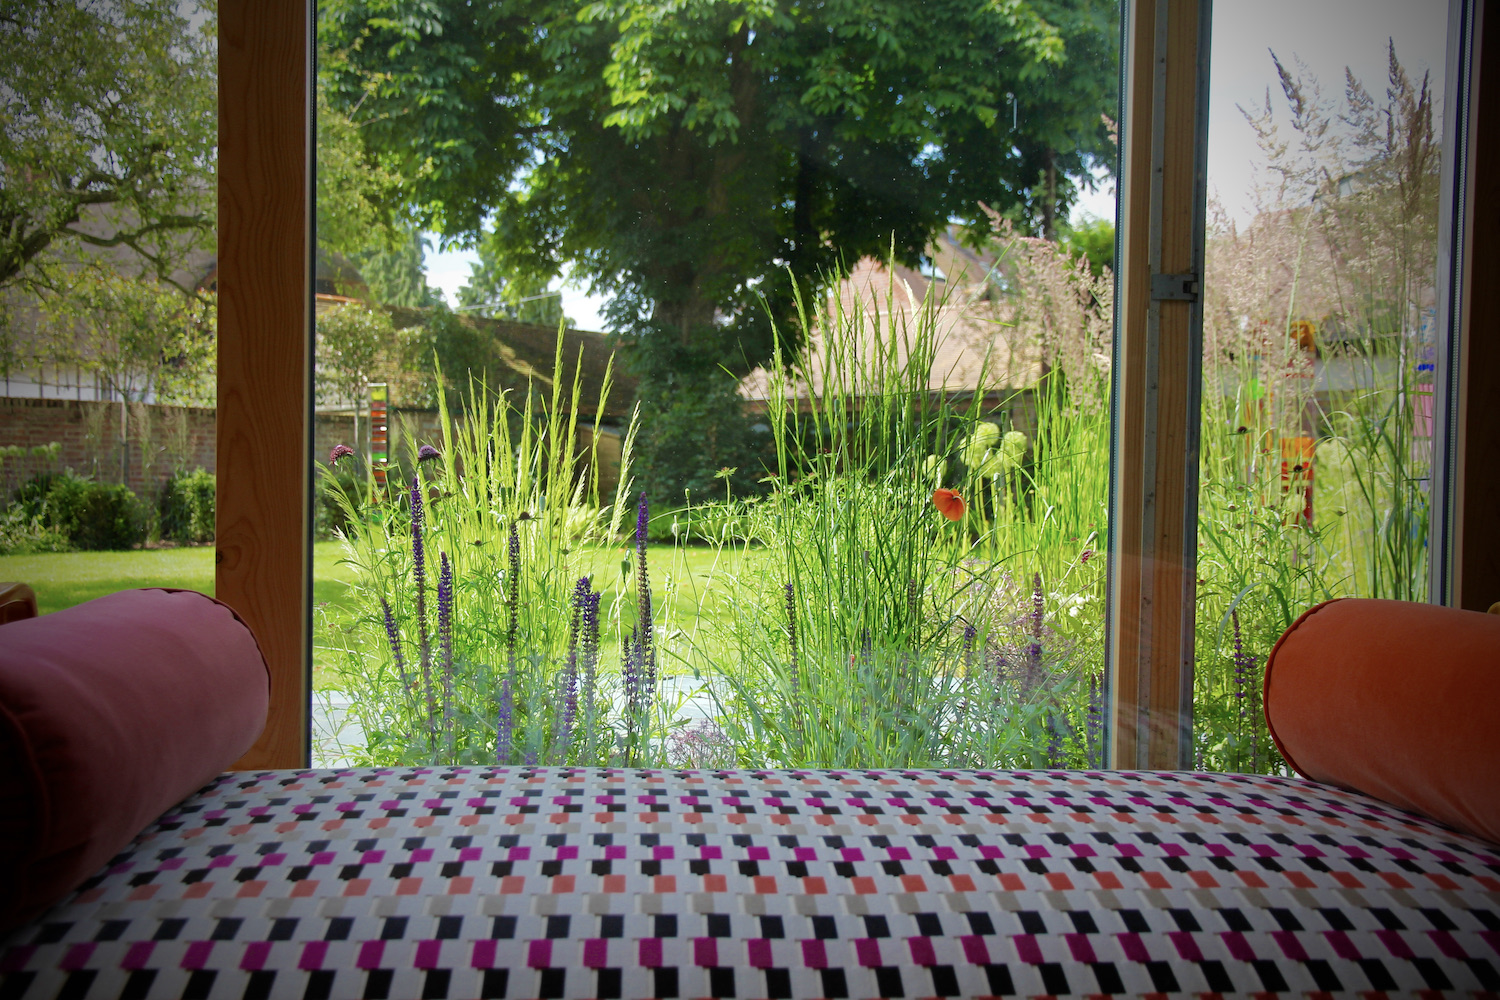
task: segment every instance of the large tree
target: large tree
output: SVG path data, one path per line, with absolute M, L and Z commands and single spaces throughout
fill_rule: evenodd
M 649 380 L 705 362 L 741 372 L 768 356 L 770 318 L 789 320 L 795 286 L 807 293 L 839 261 L 888 252 L 913 263 L 933 233 L 953 220 L 980 221 L 980 202 L 1039 221 L 1066 207 L 1073 188 L 1055 177 L 1080 173 L 1109 155 L 1114 3 L 1107 0 L 672 0 L 508 0 L 504 4 L 449 0 L 330 0 L 321 7 L 325 78 L 332 99 L 359 120 L 362 139 L 406 180 L 405 195 L 424 223 L 452 240 L 485 237 L 499 266 L 519 280 L 545 281 L 567 264 L 612 296 L 615 327 L 640 336 L 639 366 Z
M 211 2 L 194 4 L 165 0 L 0 0 L 0 273 L 0 289 L 34 290 L 56 284 L 42 264 L 80 244 L 99 250 L 127 248 L 162 280 L 169 280 L 188 250 L 212 246 L 216 128 L 215 53 Z

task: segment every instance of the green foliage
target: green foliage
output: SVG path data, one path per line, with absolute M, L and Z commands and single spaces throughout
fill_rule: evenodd
M 421 308 L 443 305 L 444 300 L 440 292 L 427 285 L 424 268 L 425 242 L 420 232 L 413 229 L 400 241 L 387 248 L 372 250 L 356 257 L 362 276 L 366 282 L 372 301 L 385 305 Z
M 1059 245 L 1071 256 L 1086 259 L 1091 274 L 1096 278 L 1113 271 L 1115 251 L 1115 228 L 1112 220 L 1086 217 L 1076 225 L 1066 224 L 1060 227 Z
M 474 381 L 501 386 L 495 338 L 490 331 L 468 320 L 440 303 L 427 312 L 421 325 L 397 331 L 398 376 L 402 381 L 401 398 L 408 405 L 431 408 L 444 405 L 456 411 L 464 408 L 469 397 L 466 391 Z
M 212 541 L 215 533 L 216 476 L 199 467 L 192 472 L 180 471 L 173 474 L 162 484 L 158 499 L 158 522 L 161 538 L 189 544 L 200 544 Z
M 216 141 L 215 23 L 213 3 L 183 4 L 170 0 L 121 0 L 106 5 L 65 0 L 5 0 L 0 5 L 0 116 L 5 122 L 0 145 L 0 287 L 50 288 L 54 277 L 41 266 L 49 256 L 88 247 L 129 247 L 158 278 L 167 278 L 188 250 L 211 245 L 214 228 L 214 160 Z
M 29 515 L 19 504 L 13 504 L 0 511 L 0 555 L 26 555 L 69 551 L 72 547 L 67 537 L 60 531 L 45 524 L 39 515 Z
M 41 356 L 51 363 L 74 366 L 97 377 L 104 386 L 122 398 L 188 405 L 209 405 L 215 397 L 217 307 L 213 293 L 188 293 L 146 277 L 131 277 L 101 263 L 73 271 L 41 305 L 39 332 L 46 345 Z
M 594 546 L 614 541 L 629 510 L 629 460 L 633 431 L 626 438 L 619 489 L 613 498 L 598 496 L 596 455 L 575 449 L 579 400 L 578 373 L 570 370 L 559 339 L 549 391 L 492 392 L 476 380 L 460 417 L 438 395 L 442 438 L 431 443 L 441 454 L 422 461 L 415 452 L 406 458 L 416 478 L 361 503 L 357 494 L 328 485 L 344 514 L 347 562 L 358 574 L 351 590 L 359 613 L 348 631 L 324 631 L 340 664 L 337 686 L 348 694 L 368 743 L 358 754 L 374 764 L 427 762 L 518 763 L 529 757 L 555 763 L 616 763 L 660 737 L 653 724 L 627 747 L 615 741 L 615 728 L 625 731 L 618 708 L 618 658 L 608 649 L 592 688 L 578 675 L 576 724 L 571 730 L 562 724 L 563 682 L 574 629 L 570 599 Z M 452 569 L 450 628 L 442 629 L 443 608 L 437 589 L 444 560 Z M 511 700 L 509 743 L 497 748 L 502 685 Z
M 890 253 L 914 263 L 930 236 L 954 219 L 977 220 L 981 200 L 1002 208 L 1034 202 L 1037 179 L 1113 159 L 1100 115 L 1113 109 L 1113 3 L 1056 4 L 1039 0 L 941 0 L 930 3 L 776 0 L 673 4 L 644 0 L 604 0 L 584 5 L 548 0 L 477 4 L 440 0 L 417 9 L 385 0 L 335 0 L 320 10 L 320 48 L 329 100 L 356 119 L 366 146 L 403 176 L 405 202 L 417 207 L 422 224 L 455 239 L 487 236 L 508 279 L 535 287 L 568 265 L 614 299 L 615 327 L 704 349 L 728 366 L 744 371 L 770 356 L 772 318 L 794 330 L 794 290 L 811 293 L 838 260 Z M 1073 188 L 1064 182 L 1046 189 L 1064 211 Z
M 458 292 L 459 306 L 471 314 L 490 318 L 555 327 L 561 324 L 571 328 L 576 325 L 563 315 L 560 293 L 549 293 L 549 280 L 531 275 L 515 274 L 507 267 L 504 249 L 492 235 L 479 243 L 479 262 L 471 266 L 470 279 Z
M 350 511 L 364 508 L 370 501 L 370 485 L 368 476 L 357 470 L 351 457 L 342 461 L 330 472 L 322 472 L 317 487 L 317 499 L 314 512 L 314 537 L 321 541 L 347 536 L 351 530 Z
M 316 317 L 316 338 L 315 391 L 319 404 L 362 400 L 369 383 L 376 380 L 377 365 L 393 351 L 396 335 L 388 312 L 380 308 L 372 308 L 361 303 L 341 303 L 321 311 Z
M 399 226 L 399 177 L 365 149 L 359 137 L 356 124 L 330 104 L 323 89 L 319 87 L 317 108 L 316 205 L 317 213 L 316 234 L 319 247 L 353 259 L 401 251 L 407 247 L 411 236 Z
M 759 766 L 824 767 L 1048 767 L 1098 764 L 1102 748 L 1098 726 L 1091 726 L 1091 662 L 1099 637 L 1075 627 L 1065 587 L 1093 595 L 1103 579 L 1076 544 L 1047 534 L 1052 515 L 1034 516 L 1003 498 L 988 517 L 972 506 L 957 522 L 944 518 L 932 501 L 944 469 L 967 453 L 972 467 L 965 479 L 948 481 L 970 499 L 983 494 L 986 475 L 1001 471 L 972 447 L 987 427 L 975 396 L 961 403 L 928 390 L 943 304 L 931 297 L 911 319 L 887 312 L 873 332 L 864 307 L 820 317 L 819 355 L 798 355 L 785 370 L 778 356 L 769 391 L 775 490 L 760 501 L 735 508 L 744 523 L 737 533 L 765 545 L 765 572 L 740 574 L 711 596 L 712 616 L 697 633 L 695 666 L 706 675 L 723 732 L 739 760 Z M 823 383 L 822 397 L 797 401 L 791 387 Z M 716 502 L 693 513 L 695 520 L 713 522 Z
M 43 527 L 64 536 L 72 547 L 87 550 L 124 549 L 140 544 L 145 538 L 148 515 L 133 492 L 123 485 L 101 483 L 65 472 L 58 474 L 50 473 L 34 476 L 15 493 L 13 505 L 27 521 L 38 519 Z
M 743 498 L 765 492 L 761 480 L 775 456 L 765 419 L 748 413 L 743 400 L 736 394 L 737 382 L 719 370 L 696 371 L 690 370 L 671 375 L 667 386 L 642 387 L 642 398 L 658 402 L 642 434 L 641 478 L 653 510 L 660 512 L 653 522 L 653 537 L 661 537 L 669 521 L 662 512 L 726 493 Z

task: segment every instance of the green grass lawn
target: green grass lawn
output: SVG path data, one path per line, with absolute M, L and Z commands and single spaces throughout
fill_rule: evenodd
M 744 569 L 748 558 L 738 547 L 718 552 L 707 546 L 674 547 L 670 544 L 652 544 L 648 551 L 655 617 L 659 626 L 693 632 L 705 605 L 705 595 L 723 575 Z M 620 626 L 613 612 L 613 603 L 625 593 L 633 593 L 633 580 L 621 582 L 622 562 L 633 556 L 633 545 L 623 544 L 593 546 L 580 560 L 577 572 L 592 576 L 594 588 L 605 593 L 600 609 L 602 646 L 616 648 L 620 641 Z M 349 592 L 344 599 L 314 610 L 314 687 L 337 687 L 333 672 L 324 668 L 338 660 L 337 652 L 322 647 L 347 641 L 335 635 L 349 621 L 357 597 Z M 342 556 L 333 543 L 327 547 L 319 546 L 314 558 L 332 563 Z M 352 577 L 346 567 L 340 567 L 344 581 Z M 320 577 L 326 572 L 321 562 L 314 567 Z M 558 601 L 568 601 L 569 593 L 559 593 Z
M 61 610 L 123 589 L 161 587 L 189 588 L 213 596 L 214 592 L 214 550 L 212 546 L 106 552 L 81 552 L 19 556 L 0 556 L 0 581 L 27 583 L 36 593 L 41 614 Z M 345 598 L 353 573 L 337 563 L 337 543 L 325 542 L 314 545 L 314 602 L 340 604 Z
M 82 552 L 0 557 L 0 581 L 26 583 L 36 591 L 40 613 L 51 613 L 124 589 L 151 587 L 179 587 L 214 595 L 213 546 L 107 552 Z M 703 593 L 711 586 L 714 574 L 735 571 L 743 560 L 736 549 L 719 554 L 710 548 L 652 545 L 648 553 L 659 620 L 671 627 L 691 629 L 698 615 Z M 353 570 L 340 563 L 342 552 L 340 542 L 318 542 L 313 550 L 315 629 L 338 624 L 353 608 Z M 595 577 L 597 586 L 617 579 L 626 545 L 599 546 L 586 562 L 586 571 Z M 314 688 L 332 684 L 315 633 Z M 603 637 L 605 642 L 618 642 L 612 632 Z M 607 620 L 611 608 L 602 608 Z M 665 599 L 669 585 L 673 595 Z

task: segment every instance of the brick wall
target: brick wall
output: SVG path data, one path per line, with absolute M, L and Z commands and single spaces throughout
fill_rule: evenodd
M 142 499 L 153 499 L 161 483 L 178 468 L 216 470 L 215 410 L 128 403 L 125 408 L 125 444 L 121 444 L 121 404 L 112 402 L 0 397 L 0 448 L 13 445 L 29 449 L 56 441 L 62 447 L 55 460 L 28 455 L 0 459 L 0 506 L 33 474 L 71 469 L 81 475 L 91 475 L 101 482 L 124 482 Z M 437 411 L 397 408 L 390 419 L 390 456 L 401 463 L 418 444 L 442 445 Z M 350 444 L 363 457 L 367 452 L 368 421 L 362 416 L 358 422 L 349 414 L 316 414 L 312 461 L 324 463 L 335 444 Z M 611 493 L 618 460 L 616 440 L 600 442 L 607 454 L 601 472 L 603 491 Z M 578 445 L 586 447 L 591 434 L 581 426 Z
M 141 497 L 154 494 L 160 482 L 178 468 L 215 470 L 215 410 L 127 403 L 124 409 L 124 442 L 121 438 L 122 407 L 120 403 L 46 399 L 0 398 L 0 447 L 15 445 L 27 448 L 56 442 L 62 447 L 55 460 L 32 456 L 5 458 L 0 470 L 0 486 L 6 496 L 34 473 L 70 469 L 105 482 L 124 482 Z

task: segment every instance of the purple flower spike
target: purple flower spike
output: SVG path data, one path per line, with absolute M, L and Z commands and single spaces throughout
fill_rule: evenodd
M 427 700 L 429 732 L 431 736 L 436 717 L 436 705 L 431 676 L 431 650 L 427 627 L 427 611 L 425 589 L 425 548 L 424 539 L 425 523 L 420 480 L 414 477 L 410 493 L 410 502 L 412 545 L 421 672 Z
M 431 445 L 423 445 L 418 449 L 417 456 L 417 461 L 423 462 L 439 458 L 441 454 L 438 449 Z
M 453 641 L 452 617 L 454 598 L 454 581 L 452 565 L 446 552 L 441 552 L 440 557 L 440 571 L 437 596 L 438 604 L 438 626 L 443 686 L 443 725 L 446 743 L 450 758 L 453 739 L 452 720 L 453 685 Z
M 403 689 L 409 696 L 412 692 L 411 684 L 406 671 L 404 659 L 402 652 L 399 631 L 391 608 L 386 598 L 381 598 L 381 605 L 383 613 L 385 630 L 397 670 L 402 682 Z
M 798 656 L 797 623 L 795 593 L 793 582 L 789 582 L 784 585 L 785 595 L 785 603 L 788 627 L 788 637 L 790 653 L 790 673 L 794 688 L 800 687 Z
M 640 495 L 636 533 L 638 605 L 638 640 L 640 648 L 639 667 L 646 682 L 654 685 L 656 673 L 656 660 L 654 648 L 653 619 L 652 603 L 646 554 L 649 513 L 647 496 L 644 490 Z
M 1045 607 L 1041 576 L 1038 572 L 1034 577 L 1033 608 L 1030 618 L 1032 641 L 1027 648 L 1026 671 L 1023 682 L 1024 690 L 1029 695 L 1043 680 L 1043 660 L 1044 654 L 1042 642 L 1044 615 Z
M 353 456 L 355 453 L 352 447 L 344 444 L 339 444 L 334 446 L 329 455 L 329 464 L 334 467 L 343 458 Z
M 508 672 L 513 673 L 515 668 L 519 627 L 519 609 L 520 545 L 518 533 L 514 523 L 510 526 L 508 538 L 508 569 L 506 583 L 506 601 L 508 616 L 506 639 Z

